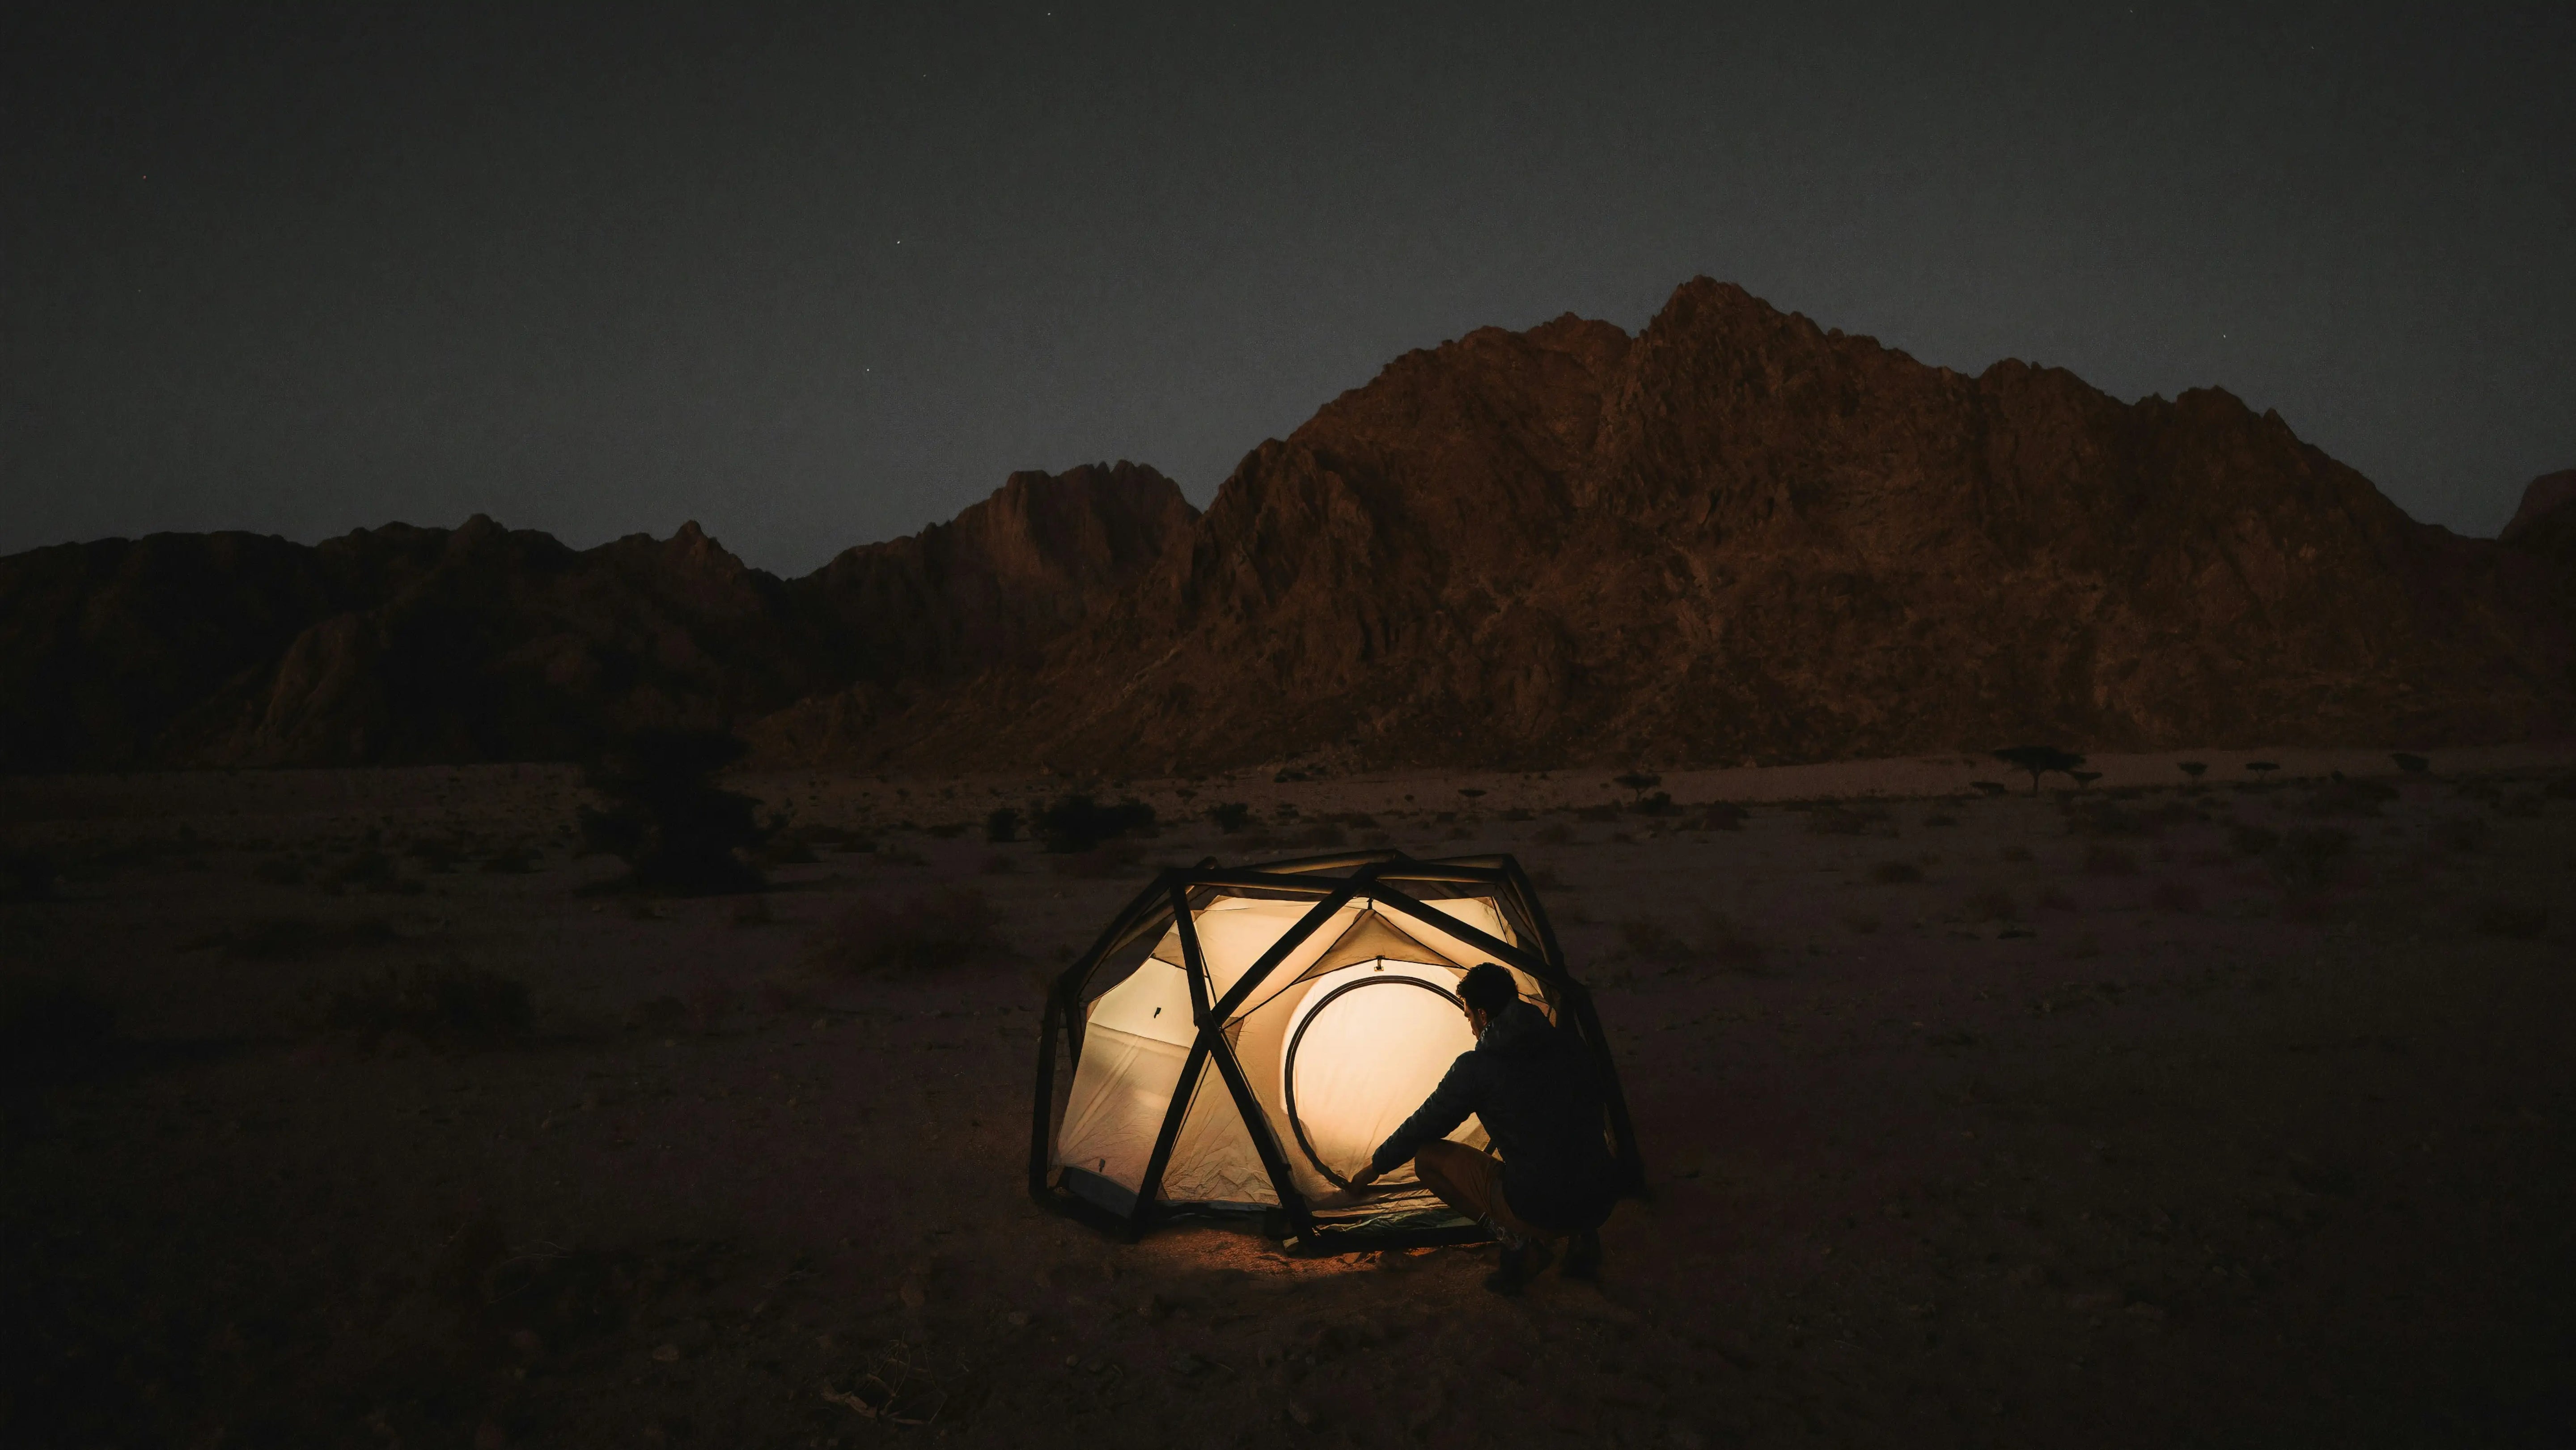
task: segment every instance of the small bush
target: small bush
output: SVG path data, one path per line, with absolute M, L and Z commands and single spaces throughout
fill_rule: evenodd
M 1695 828 L 1704 831 L 1742 831 L 1750 813 L 1743 807 L 1734 803 L 1719 801 L 1706 805 L 1695 823 Z
M 1765 958 L 1764 948 L 1723 912 L 1702 911 L 1699 922 L 1699 943 L 1702 954 L 1722 969 L 1747 974 L 1759 974 Z
M 1019 841 L 1022 818 L 1016 807 L 996 807 L 987 815 L 984 828 L 985 840 L 990 844 L 1005 844 Z
M 2082 868 L 2087 875 L 2134 875 L 2138 869 L 2135 855 L 2125 848 L 2108 844 L 2097 844 L 2088 849 Z
M 2176 913 L 2195 913 L 2201 908 L 2202 899 L 2198 888 L 2190 882 L 2177 879 L 2167 879 L 2157 883 L 2150 896 L 2150 905 L 2159 910 Z
M 1989 885 L 1971 892 L 1961 903 L 1968 920 L 1975 922 L 1987 922 L 2013 919 L 2016 914 L 2016 905 L 2010 893 L 2001 887 Z
M 1055 856 L 1050 859 L 1050 871 L 1056 875 L 1078 878 L 1099 879 L 1126 874 L 1142 861 L 1146 850 L 1140 842 L 1116 840 L 1084 853 Z
M 2475 928 L 2482 934 L 2521 940 L 2537 939 L 2548 926 L 2549 914 L 2547 907 L 2518 902 L 2492 901 L 2480 909 Z
M 1871 807 L 1848 808 L 1827 805 L 1807 812 L 1807 829 L 1811 834 L 1856 835 L 1873 832 L 1873 828 L 1886 824 L 1891 819 L 1885 808 Z
M 2429 770 L 2430 760 L 2423 756 L 2406 752 L 2393 752 L 2390 759 L 2404 773 L 2412 775 L 2426 774 Z
M 1674 804 L 1668 792 L 1657 791 L 1650 796 L 1644 797 L 1633 803 L 1631 809 L 1638 813 L 1652 817 L 1667 817 L 1681 814 L 1680 808 Z
M 395 940 L 396 934 L 383 918 L 365 917 L 351 922 L 325 925 L 306 918 L 268 918 L 245 923 L 201 939 L 193 945 L 221 948 L 227 956 L 252 961 L 281 961 L 314 956 L 330 950 L 378 945 Z
M 1679 961 L 1691 955 L 1690 947 L 1665 922 L 1646 917 L 1621 923 L 1618 932 L 1623 956 L 1642 961 Z
M 326 1022 L 332 1028 L 354 1032 L 369 1048 L 398 1033 L 441 1048 L 476 1048 L 502 1045 L 526 1037 L 534 1015 L 526 986 L 510 976 L 457 963 L 420 966 L 407 973 L 389 972 L 367 983 L 336 993 L 326 1009 Z
M 1001 946 L 983 893 L 970 887 L 940 886 L 896 904 L 874 901 L 856 903 L 832 918 L 816 941 L 813 952 L 820 965 L 845 973 L 921 972 L 949 968 L 1001 954 Z
M 290 857 L 282 856 L 257 863 L 251 871 L 253 878 L 269 884 L 281 886 L 298 886 L 305 882 L 307 873 L 302 863 Z
M 2247 857 L 2258 856 L 2270 851 L 2280 840 L 2279 833 L 2267 827 L 2250 823 L 2237 822 L 2230 825 L 2230 845 L 2239 856 Z
M 1919 882 L 1923 879 L 1923 872 L 1912 863 L 1899 860 L 1880 861 L 1871 868 L 1869 875 L 1872 881 L 1879 884 L 1901 884 Z
M 316 884 L 327 894 L 338 895 L 355 890 L 393 894 L 418 894 L 424 889 L 419 881 L 400 877 L 391 857 L 373 847 L 364 847 L 322 874 Z
M 1033 824 L 1034 832 L 1049 853 L 1076 854 L 1091 851 L 1105 841 L 1155 826 L 1155 812 L 1151 806 L 1133 800 L 1105 807 L 1086 794 L 1068 794 L 1041 811 Z
M 1248 804 L 1240 802 L 1231 802 L 1211 806 L 1205 814 L 1222 835 L 1234 835 L 1244 831 L 1252 825 L 1252 810 Z
M 2484 842 L 2491 828 L 2484 820 L 2473 817 L 2450 817 L 2433 821 L 2428 830 L 2428 837 L 2434 846 L 2448 852 L 2465 854 L 2477 851 Z

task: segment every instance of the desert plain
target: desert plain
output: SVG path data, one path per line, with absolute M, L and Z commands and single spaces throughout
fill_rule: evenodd
M 2455 1445 L 2568 1443 L 2576 1434 L 2576 1082 L 2566 1047 L 2576 1008 L 2576 750 L 2534 746 L 2437 752 L 2403 770 L 2381 751 L 2097 757 L 2092 782 L 2020 776 L 1973 754 L 1614 781 L 1613 771 L 1133 780 L 768 773 L 730 779 L 780 819 L 760 894 L 666 899 L 614 890 L 622 863 L 582 848 L 578 770 L 542 765 L 17 776 L 0 780 L 0 948 L 9 996 L 0 1116 L 0 1441 L 14 1446 L 1011 1445 Z M 1482 1292 L 1490 1248 L 1304 1258 L 1246 1225 L 1176 1225 L 1124 1244 L 1034 1207 L 1024 1189 L 1041 988 L 1161 866 L 1345 851 L 1517 855 L 1597 1001 L 1636 1120 L 1650 1191 L 1611 1219 L 1598 1287 L 1546 1276 L 1517 1300 Z M 988 816 L 1080 790 L 1154 805 L 1155 829 L 1078 855 L 988 836 Z

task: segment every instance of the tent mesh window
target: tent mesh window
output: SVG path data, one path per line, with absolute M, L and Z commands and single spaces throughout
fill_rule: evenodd
M 1352 1192 L 1347 1181 L 1473 1041 L 1454 987 L 1470 966 L 1492 960 L 1510 969 L 1524 997 L 1576 1036 L 1594 1060 L 1603 1092 L 1603 1134 L 1633 1195 L 1644 1179 L 1624 1098 L 1588 992 L 1574 978 L 1525 874 L 1509 855 L 1419 861 L 1387 851 L 1163 872 L 1110 922 L 1092 948 L 1051 984 L 1040 1037 L 1028 1187 L 1038 1203 L 1130 1240 L 1155 1225 L 1195 1217 L 1250 1219 L 1297 1250 L 1321 1253 L 1478 1241 L 1487 1237 L 1400 1170 L 1367 1192 Z M 1484 1130 L 1472 1117 L 1453 1137 L 1481 1147 Z

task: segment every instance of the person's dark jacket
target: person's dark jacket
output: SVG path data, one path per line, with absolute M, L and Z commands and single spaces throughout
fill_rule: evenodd
M 1445 1137 L 1472 1113 L 1480 1119 L 1502 1164 L 1502 1191 L 1513 1212 L 1534 1226 L 1567 1232 L 1597 1227 L 1608 1215 L 1616 1194 L 1616 1166 L 1605 1144 L 1603 1106 L 1593 1066 L 1575 1036 L 1552 1025 L 1536 1007 L 1517 1002 L 1493 1020 L 1474 1048 L 1458 1057 L 1430 1096 L 1376 1151 L 1369 1166 L 1381 1175 L 1412 1159 L 1425 1144 Z

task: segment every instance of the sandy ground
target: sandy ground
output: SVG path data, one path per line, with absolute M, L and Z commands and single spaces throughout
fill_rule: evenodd
M 1134 848 L 1074 859 L 983 840 L 982 817 L 1072 783 L 769 776 L 745 782 L 809 831 L 818 860 L 778 866 L 762 906 L 579 894 L 619 868 L 574 849 L 578 777 L 556 768 L 255 773 L 0 780 L 0 841 L 19 864 L 0 922 L 13 1019 L 0 1110 L 0 1442 L 12 1445 L 1741 1444 L 2564 1444 L 2576 1439 L 2576 1078 L 2565 1049 L 2576 1003 L 2576 761 L 2536 749 L 2444 755 L 2408 776 L 2380 752 L 2212 754 L 2197 786 L 2167 756 L 2105 760 L 2080 794 L 1965 757 L 1669 777 L 1681 815 L 1643 815 L 1607 774 L 1091 783 L 1186 819 Z M 1039 979 L 1065 962 L 1159 863 L 1267 858 L 1380 840 L 1420 855 L 1508 849 L 1528 863 L 1616 1042 L 1655 1191 L 1613 1218 L 1601 1288 L 1547 1278 L 1516 1302 L 1483 1294 L 1479 1251 L 1298 1261 L 1257 1236 L 1193 1227 L 1122 1246 L 1030 1207 L 1021 1188 Z M 984 960 L 929 972 L 852 971 L 846 912 L 976 890 L 1000 943 Z M 435 976 L 523 984 L 535 1004 L 524 1036 L 382 1025 Z M 1196 813 L 1239 800 L 1254 827 L 1222 836 Z

